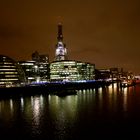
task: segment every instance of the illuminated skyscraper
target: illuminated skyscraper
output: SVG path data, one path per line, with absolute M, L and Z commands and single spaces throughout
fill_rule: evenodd
M 58 25 L 58 32 L 56 48 L 55 55 L 55 61 L 51 62 L 50 65 L 50 81 L 83 81 L 94 80 L 95 78 L 95 64 L 92 64 L 79 61 L 73 60 L 68 60 L 67 57 L 67 50 L 64 43 L 63 42 L 62 25 L 60 22 Z
M 58 32 L 57 41 L 55 55 L 55 60 L 57 61 L 66 60 L 67 58 L 67 50 L 64 43 L 63 42 L 62 26 L 62 25 L 60 22 L 58 25 Z

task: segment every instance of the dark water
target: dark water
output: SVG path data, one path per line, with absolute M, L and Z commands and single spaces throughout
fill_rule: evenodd
M 12 139 L 41 139 L 50 140 L 85 139 L 97 139 L 102 138 L 107 139 L 122 138 L 126 138 L 130 137 L 134 139 L 140 136 L 140 84 L 135 87 L 124 88 L 124 89 L 117 88 L 116 84 L 112 85 L 107 88 L 101 88 L 97 90 L 86 90 L 78 91 L 78 94 L 64 97 L 59 97 L 54 95 L 50 96 L 40 95 L 36 96 L 16 98 L 10 99 L 0 100 L 0 136 L 5 138 Z

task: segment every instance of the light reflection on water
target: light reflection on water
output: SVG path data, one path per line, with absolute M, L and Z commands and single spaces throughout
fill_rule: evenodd
M 50 138 L 50 137 L 54 137 L 59 139 L 63 139 L 77 135 L 78 138 L 81 135 L 76 133 L 81 131 L 86 130 L 85 126 L 88 124 L 90 127 L 94 128 L 98 123 L 102 126 L 100 123 L 100 120 L 105 128 L 106 125 L 104 125 L 107 121 L 113 123 L 117 122 L 118 118 L 124 119 L 125 116 L 127 118 L 132 117 L 132 112 L 136 111 L 139 116 L 140 112 L 134 108 L 140 108 L 140 97 L 139 93 L 140 93 L 140 86 L 134 87 L 124 88 L 120 89 L 116 83 L 107 87 L 95 89 L 81 90 L 77 90 L 77 95 L 72 95 L 64 97 L 60 97 L 53 95 L 42 95 L 27 97 L 14 98 L 4 100 L 0 100 L 0 119 L 1 125 L 0 129 L 9 129 L 12 133 L 16 133 L 14 129 L 15 129 L 17 125 L 21 127 L 18 130 L 20 134 L 29 135 L 34 137 L 39 136 Z M 8 130 L 4 133 L 10 133 Z M 95 123 L 96 125 L 91 126 Z
M 128 96 L 128 88 L 124 88 L 123 91 L 123 107 L 124 111 L 127 111 L 127 106 L 128 98 L 127 100 Z
M 33 114 L 32 127 L 33 125 L 32 129 L 33 127 L 33 132 L 38 133 L 40 133 L 39 125 L 40 125 L 41 109 L 40 103 L 41 101 L 39 97 L 34 97 L 36 98 L 31 98 L 32 104 L 31 102 L 32 106 L 31 110 Z
M 62 138 L 64 134 L 65 136 L 66 131 L 66 127 L 68 127 L 68 124 L 73 125 L 73 121 L 74 123 L 75 121 L 77 110 L 77 96 L 72 96 L 60 97 L 52 95 L 53 96 L 49 96 L 49 105 L 50 115 L 52 116 L 53 124 L 54 125 L 56 130 L 55 135 L 58 135 L 61 140 L 61 136 Z

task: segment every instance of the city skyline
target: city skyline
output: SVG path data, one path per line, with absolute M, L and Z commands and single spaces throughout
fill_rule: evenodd
M 140 70 L 139 59 L 140 45 L 139 41 L 140 29 L 139 25 L 140 19 L 139 20 L 140 13 L 138 0 L 129 1 L 113 1 L 109 0 L 105 1 L 102 0 L 98 1 L 78 1 L 80 0 L 75 1 L 67 2 L 63 0 L 58 2 L 59 1 L 50 1 L 49 3 L 46 1 L 25 1 L 22 3 L 16 0 L 12 1 L 8 0 L 0 3 L 0 16 L 1 20 L 0 27 L 0 50 L 1 54 L 6 55 L 16 60 L 24 60 L 31 59 L 31 55 L 34 51 L 38 51 L 40 53 L 46 53 L 50 56 L 50 60 L 53 61 L 55 57 L 55 45 L 57 41 L 57 23 L 62 22 L 64 28 L 63 33 L 64 38 L 64 42 L 67 46 L 69 59 L 74 60 L 78 60 L 80 61 L 94 63 L 97 68 L 120 67 L 133 72 L 139 74 Z

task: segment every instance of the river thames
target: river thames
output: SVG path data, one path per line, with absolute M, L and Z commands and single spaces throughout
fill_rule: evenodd
M 85 90 L 78 90 L 77 95 L 71 95 L 64 97 L 59 97 L 55 95 L 47 95 L 42 94 L 33 96 L 12 98 L 8 99 L 0 99 L 0 134 L 3 139 L 23 139 L 58 140 L 97 139 L 102 138 L 106 139 L 123 138 L 131 138 L 135 139 L 136 137 L 140 136 L 139 130 L 140 124 L 140 85 L 133 87 L 121 88 L 117 87 L 117 83 L 104 88 L 93 89 Z

